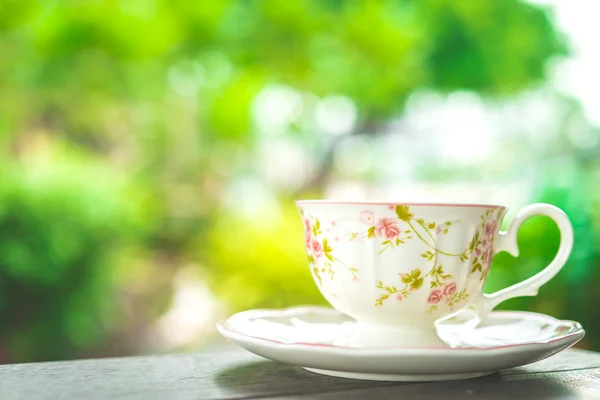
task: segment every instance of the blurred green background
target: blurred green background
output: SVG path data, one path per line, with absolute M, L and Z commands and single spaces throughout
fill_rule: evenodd
M 575 229 L 575 247 L 568 266 L 535 297 L 510 300 L 499 308 L 531 310 L 581 322 L 589 333 L 579 346 L 600 351 L 600 264 L 597 246 L 600 235 L 600 149 L 598 124 L 591 121 L 582 100 L 556 82 L 573 56 L 570 37 L 557 25 L 552 8 L 543 2 L 454 0 L 238 0 L 175 1 L 157 0 L 0 0 L 0 363 L 181 351 L 220 343 L 213 323 L 237 310 L 324 302 L 309 276 L 304 254 L 302 228 L 293 200 L 299 198 L 386 198 L 500 202 L 512 207 L 505 223 L 525 204 L 538 201 L 553 203 L 568 212 Z M 554 224 L 542 217 L 525 223 L 519 235 L 520 258 L 497 256 L 487 289 L 492 291 L 531 276 L 552 260 L 560 237 Z

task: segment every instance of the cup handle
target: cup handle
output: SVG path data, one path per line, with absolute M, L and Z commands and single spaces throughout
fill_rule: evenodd
M 559 228 L 561 240 L 558 251 L 551 263 L 544 269 L 535 275 L 521 282 L 491 294 L 483 294 L 477 307 L 479 316 L 482 320 L 489 312 L 502 302 L 511 298 L 537 295 L 539 288 L 548 282 L 560 271 L 567 261 L 573 246 L 574 235 L 572 226 L 566 214 L 558 208 L 548 204 L 539 203 L 526 206 L 521 209 L 505 232 L 499 232 L 495 240 L 496 247 L 494 254 L 505 251 L 517 258 L 519 251 L 517 241 L 518 230 L 523 222 L 531 216 L 542 215 L 552 218 Z

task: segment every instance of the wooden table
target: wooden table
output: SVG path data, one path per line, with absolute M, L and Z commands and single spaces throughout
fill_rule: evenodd
M 504 371 L 488 377 L 460 381 L 416 383 L 370 382 L 328 377 L 307 372 L 300 368 L 268 361 L 241 350 L 228 347 L 199 353 L 153 356 L 5 365 L 0 366 L 0 400 L 25 400 L 48 399 L 56 400 L 133 399 L 187 400 L 214 399 L 363 399 L 497 399 L 600 399 L 600 354 L 581 350 L 569 350 L 532 365 Z

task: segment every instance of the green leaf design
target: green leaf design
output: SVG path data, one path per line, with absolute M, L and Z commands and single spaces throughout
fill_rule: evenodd
M 421 270 L 418 268 L 417 268 L 412 271 L 411 272 L 411 276 L 415 279 L 419 278 L 421 274 Z
M 388 240 L 387 240 L 383 242 L 382 241 L 382 245 L 388 245 L 392 243 Z
M 377 280 L 379 281 L 376 281 L 376 288 L 383 288 L 383 285 L 381 280 Z
M 375 236 L 375 228 L 376 227 L 372 226 L 368 229 L 368 238 L 374 238 Z
M 317 219 L 315 219 L 315 222 L 313 226 L 312 227 L 313 236 L 315 236 L 315 237 L 322 233 L 320 229 L 320 221 Z
M 395 210 L 397 215 L 399 219 L 406 222 L 410 221 L 413 217 L 413 214 L 409 212 L 409 207 L 404 205 L 398 205 Z
M 308 255 L 308 260 L 309 264 L 314 264 L 314 259 L 313 255 Z
M 472 252 L 479 242 L 479 235 L 480 235 L 479 231 L 476 231 L 474 236 L 470 242 L 469 247 L 469 251 L 471 251 Z
M 423 285 L 424 279 L 422 278 L 420 278 L 413 281 L 410 286 L 412 290 L 418 290 Z
M 332 248 L 328 243 L 328 242 L 327 238 L 324 238 L 323 241 L 323 250 L 325 254 L 329 253 L 333 250 Z
M 433 281 L 430 281 L 430 287 L 433 288 L 438 287 L 438 286 L 437 282 Z
M 478 262 L 474 264 L 471 270 L 471 273 L 473 273 L 477 271 L 482 271 L 482 265 Z
M 446 220 L 445 225 L 450 226 L 452 225 L 452 222 L 451 221 L 447 221 Z
M 401 281 L 406 284 L 411 283 L 413 280 L 412 276 L 409 274 L 400 274 Z
M 324 253 L 327 258 L 332 262 L 336 261 L 335 260 L 331 254 L 327 252 Z
M 317 277 L 319 284 L 323 284 L 322 283 L 321 279 L 318 268 L 314 267 L 313 270 L 315 276 Z
M 427 228 L 431 230 L 434 229 L 435 229 L 436 225 L 435 222 L 431 222 L 427 224 Z

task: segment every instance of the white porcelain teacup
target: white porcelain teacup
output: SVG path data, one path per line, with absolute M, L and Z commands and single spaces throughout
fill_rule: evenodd
M 352 336 L 340 339 L 338 344 L 354 346 L 392 345 L 411 346 L 435 346 L 443 344 L 435 333 L 435 321 L 452 315 L 468 306 L 474 307 L 482 318 L 498 304 L 510 298 L 536 295 L 539 288 L 557 274 L 567 260 L 573 245 L 573 230 L 568 218 L 560 209 L 548 204 L 533 204 L 522 209 L 514 219 L 506 232 L 498 231 L 508 207 L 499 205 L 353 202 L 318 200 L 296 201 L 304 226 L 304 240 L 311 272 L 319 289 L 328 302 L 339 311 L 356 319 L 359 327 Z M 517 233 L 522 222 L 533 215 L 546 215 L 553 219 L 560 229 L 561 241 L 557 255 L 548 267 L 529 279 L 490 295 L 482 293 L 495 253 L 505 251 L 518 256 Z

